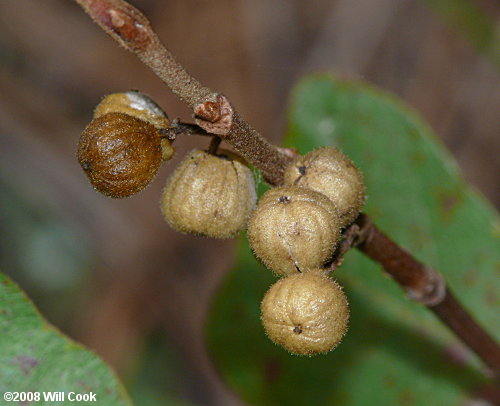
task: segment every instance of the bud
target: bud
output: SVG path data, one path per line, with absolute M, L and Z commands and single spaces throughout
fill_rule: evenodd
M 256 202 L 255 184 L 251 170 L 246 166 L 232 153 L 222 150 L 216 155 L 212 155 L 204 151 L 194 150 L 183 160 L 168 181 L 163 193 L 161 205 L 164 216 L 167 222 L 175 229 L 182 232 L 202 235 L 217 238 L 228 238 L 233 237 L 246 226 L 247 220 Z
M 104 97 L 94 111 L 94 119 L 109 113 L 123 113 L 136 118 L 147 122 L 160 130 L 169 128 L 169 121 L 167 115 L 157 103 L 148 96 L 138 91 L 132 90 L 126 92 L 110 94 Z M 171 145 L 170 140 L 163 138 L 161 142 L 163 160 L 167 160 L 172 157 L 174 150 Z
M 97 191 L 114 198 L 121 198 L 130 196 L 140 191 L 152 181 L 162 162 L 162 153 L 159 134 L 157 129 L 147 122 L 123 113 L 109 113 L 93 119 L 81 135 L 77 153 L 79 162 L 93 186 Z
M 333 202 L 337 209 L 341 220 L 341 226 L 343 227 L 355 220 L 364 204 L 365 198 L 365 187 L 362 174 L 349 158 L 336 148 L 330 147 L 322 147 L 303 156 L 299 156 L 292 165 L 285 170 L 284 181 L 286 185 L 295 185 L 308 188 L 324 194 Z
M 340 236 L 340 228 L 338 214 L 332 202 L 322 194 L 312 190 L 295 186 L 270 189 L 263 195 L 253 213 L 248 225 L 248 238 L 255 255 L 271 270 L 278 274 L 285 275 L 301 272 L 305 272 L 312 268 L 318 268 L 324 265 L 332 256 Z
M 265 330 L 269 338 L 292 353 L 300 355 L 311 355 L 328 352 L 338 345 L 347 331 L 349 318 L 349 309 L 347 299 L 341 287 L 318 269 L 304 274 L 295 274 L 279 280 L 266 293 L 261 304 L 261 319 Z

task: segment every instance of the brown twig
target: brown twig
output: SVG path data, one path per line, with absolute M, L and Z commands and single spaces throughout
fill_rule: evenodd
M 160 137 L 170 139 L 168 140 L 173 141 L 180 135 L 193 136 L 193 135 L 200 136 L 214 136 L 208 133 L 197 125 L 196 124 L 186 123 L 181 122 L 177 117 L 170 122 L 170 127 L 165 129 L 160 129 Z
M 361 214 L 358 218 L 344 233 L 350 236 L 344 240 L 350 247 L 344 245 L 341 249 L 335 261 L 341 261 L 341 256 L 351 247 L 356 247 L 370 258 L 382 265 L 384 269 L 407 293 L 410 298 L 425 305 L 439 317 L 470 349 L 474 351 L 493 372 L 495 376 L 500 376 L 500 348 L 493 338 L 476 322 L 457 300 L 445 283 L 441 275 L 433 269 L 428 267 L 420 262 L 404 249 L 398 245 L 375 226 L 366 214 Z
M 444 299 L 446 290 L 444 281 L 440 274 L 434 270 L 422 264 L 378 229 L 371 221 L 367 215 L 361 214 L 356 222 L 365 230 L 364 240 L 358 243 L 357 248 L 359 249 L 369 257 L 383 265 L 386 272 L 404 288 L 410 298 L 427 306 L 433 306 L 438 304 Z
M 443 300 L 438 304 L 430 308 L 466 345 L 475 352 L 492 371 L 497 378 L 500 377 L 500 349 L 496 341 L 476 322 L 455 297 L 449 289 L 447 289 Z
M 76 0 L 92 18 L 98 24 L 121 45 L 135 54 L 161 78 L 173 92 L 192 108 L 198 126 L 207 133 L 217 135 L 229 143 L 249 162 L 261 170 L 266 181 L 273 185 L 282 185 L 284 169 L 293 159 L 293 151 L 280 148 L 272 145 L 247 123 L 235 110 L 226 97 L 203 86 L 195 79 L 191 77 L 160 42 L 147 19 L 136 9 L 123 0 Z M 495 342 L 474 320 L 465 310 L 447 288 L 442 276 L 436 271 L 422 264 L 378 229 L 366 215 L 361 215 L 344 233 L 344 240 L 337 251 L 331 266 L 333 270 L 341 263 L 343 255 L 349 248 L 356 246 L 368 256 L 382 265 L 387 273 L 404 288 L 410 297 L 428 307 L 498 375 L 500 370 L 500 348 Z
M 192 108 L 196 105 L 211 99 L 215 100 L 216 94 L 209 89 L 203 86 L 195 79 L 188 74 L 183 67 L 179 65 L 173 56 L 161 43 L 146 17 L 137 9 L 125 1 L 121 0 L 75 0 L 91 17 L 101 28 L 126 49 L 134 53 L 162 79 L 173 92 Z
M 126 49 L 134 53 L 162 79 L 173 92 L 192 109 L 197 120 L 197 124 L 208 132 L 218 135 L 232 145 L 236 151 L 244 157 L 248 162 L 261 169 L 264 177 L 270 184 L 278 185 L 282 182 L 284 167 L 291 162 L 290 156 L 271 144 L 247 123 L 233 108 L 226 97 L 203 86 L 184 69 L 161 43 L 146 17 L 138 10 L 123 0 L 75 0 L 91 17 L 101 28 Z

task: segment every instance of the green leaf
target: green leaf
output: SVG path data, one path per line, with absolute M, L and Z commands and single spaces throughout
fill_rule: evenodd
M 342 344 L 331 353 L 311 358 L 292 356 L 266 338 L 260 323 L 260 300 L 275 278 L 254 259 L 246 243 L 242 240 L 234 270 L 228 277 L 215 301 L 208 326 L 209 348 L 226 381 L 250 403 L 256 405 L 394 405 L 399 404 L 435 406 L 462 404 L 484 380 L 479 360 L 463 346 L 431 312 L 408 299 L 399 287 L 382 273 L 380 267 L 354 250 L 348 253 L 343 264 L 336 272 L 336 277 L 345 288 L 351 307 L 350 329 Z M 322 145 L 339 146 L 364 172 L 368 193 L 366 211 L 380 227 L 419 259 L 441 271 L 452 289 L 474 316 L 498 338 L 500 334 L 497 311 L 499 279 L 495 272 L 500 262 L 498 218 L 494 210 L 461 180 L 455 164 L 427 126 L 411 111 L 394 98 L 382 93 L 363 83 L 342 81 L 326 75 L 309 77 L 298 85 L 294 92 L 289 114 L 289 128 L 286 143 L 304 153 Z
M 102 406 L 123 406 L 131 404 L 121 384 L 108 366 L 93 353 L 66 337 L 45 321 L 24 293 L 5 275 L 0 272 L 0 397 L 2 406 L 4 392 L 40 392 L 41 400 L 37 402 L 11 402 L 17 404 L 51 405 L 55 402 L 44 401 L 43 392 L 64 392 L 67 397 L 71 391 L 77 394 L 95 393 L 97 402 L 95 404 Z M 56 402 L 60 406 L 76 404 L 67 399 L 63 402 Z M 81 405 L 94 403 L 75 402 Z

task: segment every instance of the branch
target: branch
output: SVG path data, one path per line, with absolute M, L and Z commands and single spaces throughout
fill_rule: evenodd
M 126 49 L 134 53 L 162 79 L 171 90 L 175 94 L 191 107 L 210 99 L 215 99 L 216 94 L 202 85 L 188 74 L 183 67 L 179 65 L 173 56 L 161 43 L 146 17 L 137 9 L 125 1 L 119 0 L 75 0 L 104 31 Z
M 437 271 L 422 264 L 378 229 L 371 221 L 367 215 L 361 213 L 356 222 L 364 232 L 363 239 L 357 243 L 357 247 L 366 255 L 382 265 L 388 274 L 405 289 L 410 298 L 429 307 L 437 305 L 442 302 L 446 294 L 446 286 L 442 277 Z
M 405 290 L 410 298 L 426 306 L 432 311 L 473 351 L 477 354 L 496 376 L 500 376 L 500 348 L 493 338 L 481 327 L 461 305 L 447 286 L 441 274 L 421 263 L 377 228 L 366 214 L 361 214 L 355 222 L 345 230 L 344 235 L 348 236 L 343 247 L 342 243 L 336 255 L 334 263 L 342 261 L 342 255 L 354 246 L 366 255 L 383 266 L 384 270 Z
M 175 94 L 192 109 L 198 125 L 208 132 L 217 135 L 231 144 L 237 152 L 243 156 L 247 161 L 260 169 L 266 181 L 273 185 L 278 185 L 282 183 L 284 169 L 291 161 L 293 157 L 271 144 L 247 123 L 234 109 L 226 97 L 203 86 L 184 69 L 161 43 L 146 17 L 138 10 L 123 0 L 75 0 L 91 17 L 101 28 L 126 49 L 134 53 L 164 81 L 171 90 Z
M 266 181 L 272 185 L 282 185 L 284 169 L 292 162 L 294 151 L 273 146 L 246 122 L 235 110 L 230 102 L 226 97 L 203 86 L 186 72 L 167 49 L 163 46 L 144 15 L 123 0 L 76 0 L 93 19 L 99 25 L 122 46 L 134 53 L 162 79 L 172 91 L 192 109 L 197 125 L 207 133 L 216 135 L 227 142 L 249 162 L 261 170 Z M 474 320 L 454 297 L 438 272 L 422 264 L 373 225 L 368 216 L 362 214 L 344 233 L 344 238 L 335 255 L 331 268 L 335 269 L 342 261 L 343 256 L 351 247 L 355 246 L 368 256 L 382 265 L 387 273 L 406 290 L 409 297 L 421 303 L 429 308 L 498 375 L 500 371 L 500 348 L 495 342 Z

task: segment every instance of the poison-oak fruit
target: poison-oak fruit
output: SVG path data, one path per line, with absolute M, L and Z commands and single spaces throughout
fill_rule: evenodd
M 123 113 L 114 112 L 102 115 L 92 120 L 81 135 L 77 153 L 79 162 L 94 188 L 104 194 L 114 198 L 123 198 L 137 193 L 149 184 L 154 177 L 162 162 L 162 151 L 158 129 L 148 122 Z
M 339 213 L 341 219 L 342 227 L 347 225 L 353 221 L 358 215 L 364 204 L 365 198 L 365 188 L 362 174 L 349 158 L 336 148 L 330 147 L 322 147 L 302 156 L 297 157 L 292 165 L 285 170 L 284 181 L 286 185 L 295 185 L 312 189 L 325 195 L 334 203 Z
M 167 115 L 157 103 L 148 96 L 138 91 L 132 90 L 126 92 L 109 94 L 103 98 L 94 111 L 94 119 L 109 113 L 123 113 L 147 122 L 160 130 L 169 128 L 169 121 Z M 164 160 L 168 160 L 172 157 L 174 150 L 170 142 L 167 138 L 161 138 L 162 155 Z
M 349 309 L 347 299 L 341 287 L 320 270 L 313 270 L 306 273 L 291 275 L 276 282 L 266 293 L 261 304 L 261 319 L 265 330 L 270 339 L 294 354 L 311 355 L 330 351 L 341 341 L 347 330 L 349 317 Z
M 332 202 L 324 195 L 312 190 L 295 186 L 281 187 L 268 190 L 261 198 L 249 221 L 248 228 L 248 236 L 249 242 L 256 256 L 271 270 L 278 274 L 284 275 L 307 271 L 313 268 L 319 268 L 330 259 L 340 236 L 340 227 L 338 214 Z
M 255 183 L 251 170 L 233 154 L 227 151 L 220 150 L 216 156 L 200 150 L 194 150 L 182 161 L 169 179 L 164 190 L 161 205 L 163 214 L 167 222 L 175 229 L 182 232 L 202 235 L 217 238 L 228 238 L 233 237 L 244 228 L 256 201 Z
M 163 110 L 148 96 L 137 91 L 126 91 L 128 92 L 110 94 L 104 97 L 95 109 L 94 112 L 94 118 L 96 118 L 109 113 L 118 112 L 126 114 L 150 123 L 159 129 L 169 127 L 169 123 L 168 118 Z

